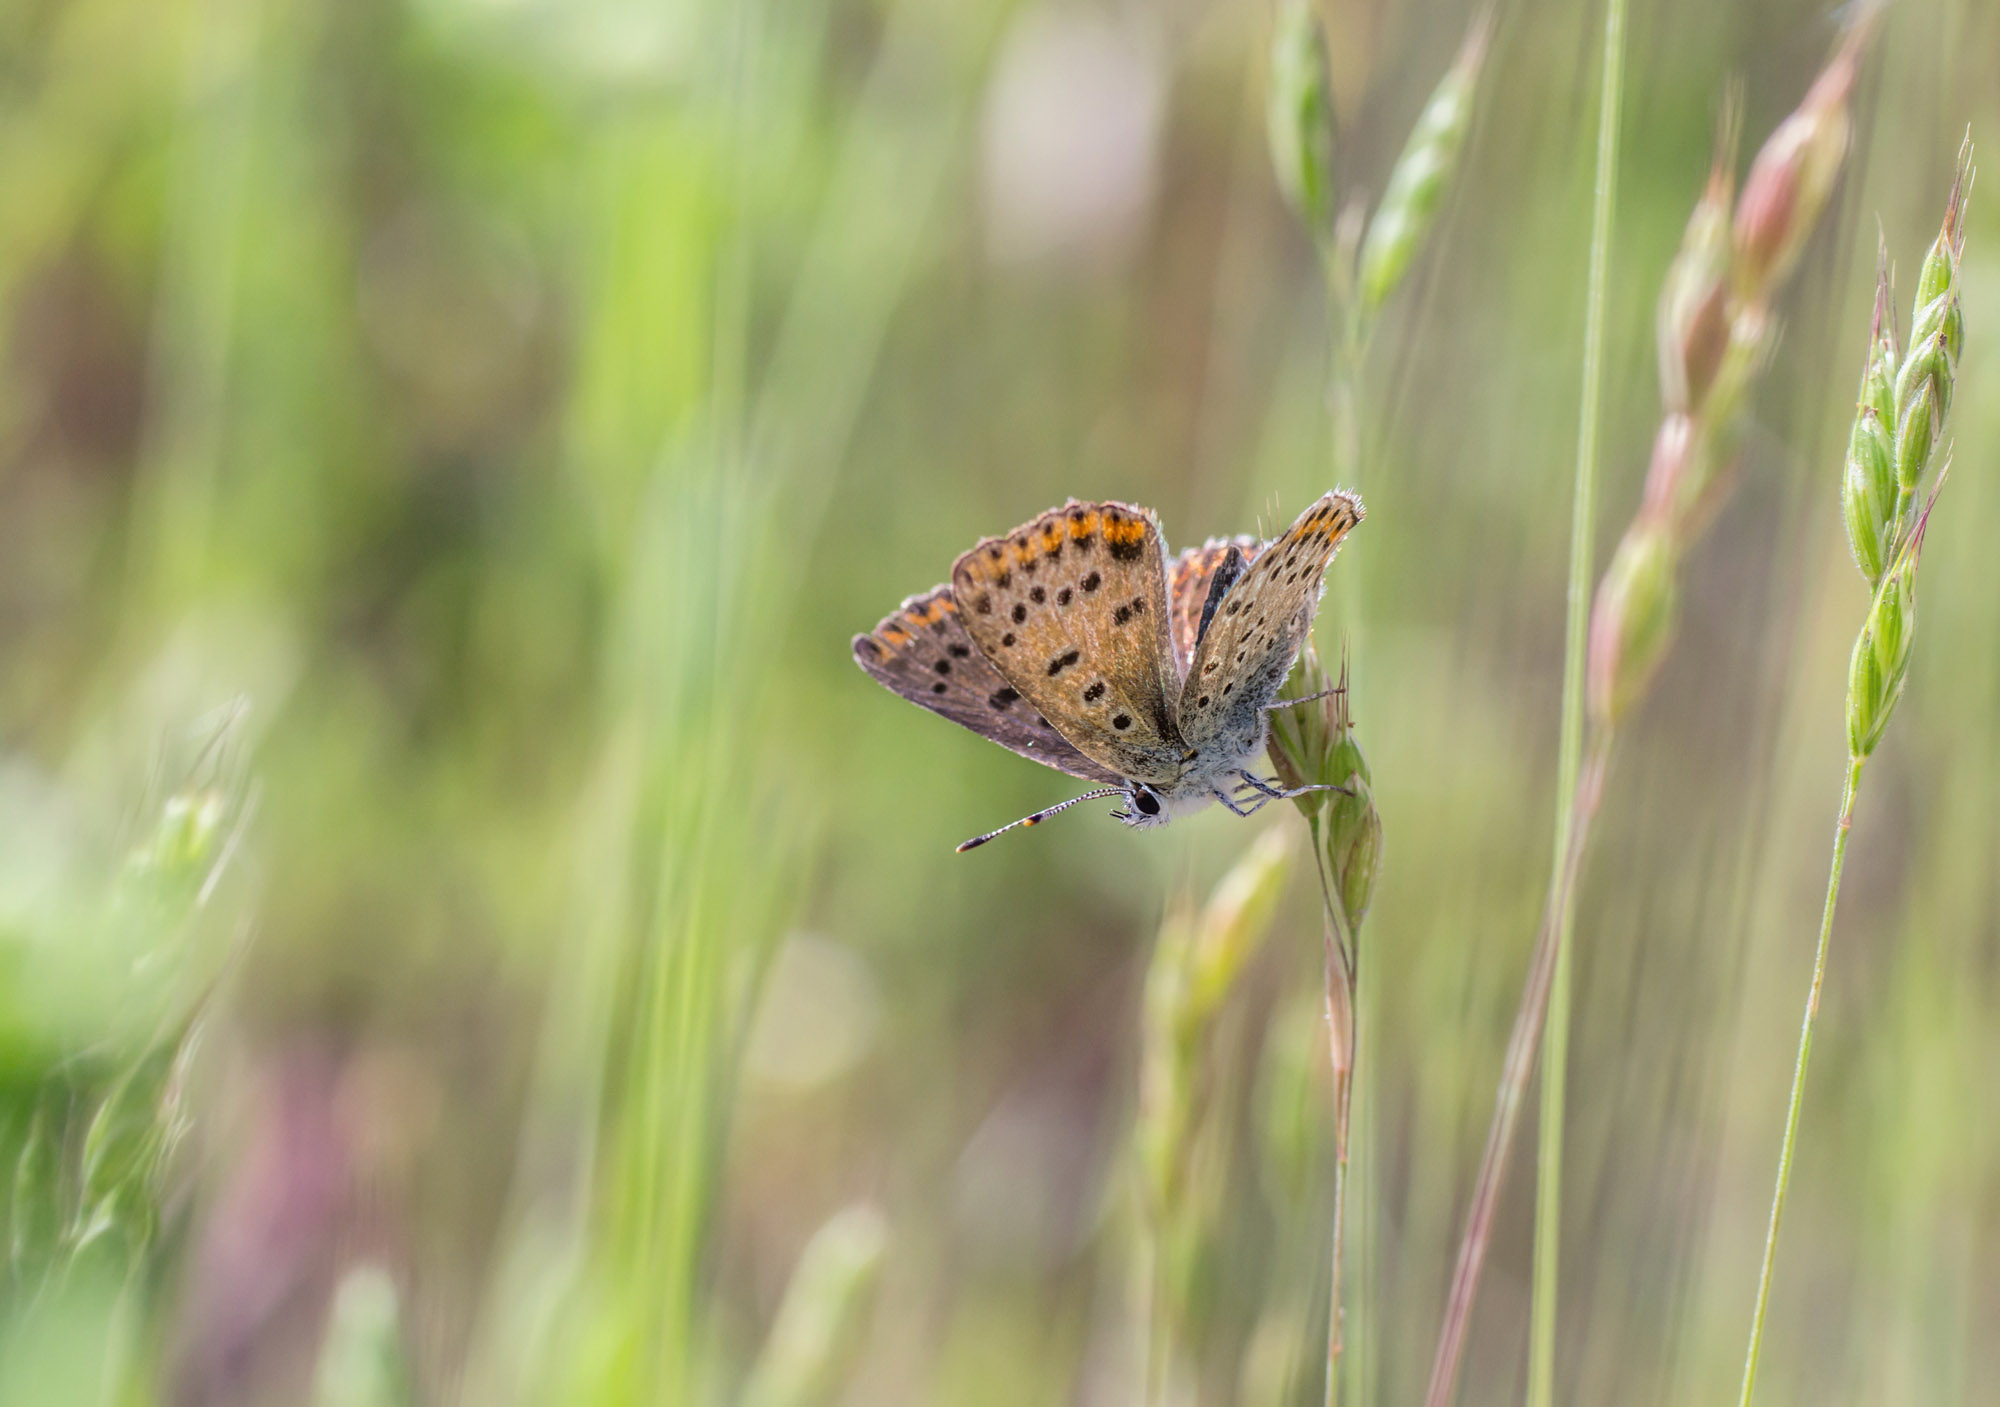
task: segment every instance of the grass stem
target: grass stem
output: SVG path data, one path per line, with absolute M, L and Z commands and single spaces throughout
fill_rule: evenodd
M 1833 844 L 1830 872 L 1794 1071 L 1740 1395 L 1740 1407 L 1749 1407 L 1754 1391 L 1780 1227 L 1795 1149 L 1805 1080 L 1820 1001 L 1832 927 L 1857 789 L 1865 758 L 1850 757 Z
M 1573 803 L 1583 749 L 1586 651 L 1593 561 L 1594 496 L 1601 408 L 1609 258 L 1615 205 L 1624 54 L 1625 0 L 1607 0 L 1576 461 L 1575 465 L 1567 594 L 1562 714 L 1559 743 L 1558 798 L 1549 907 L 1556 919 L 1546 1058 L 1542 1068 L 1527 1407 L 1549 1407 L 1552 1402 L 1561 1218 L 1562 1157 L 1571 997 L 1570 967 L 1571 895 L 1556 893 L 1556 885 L 1574 882 L 1576 866 L 1568 864 Z
M 1554 978 L 1556 933 L 1566 924 L 1590 830 L 1600 797 L 1613 736 L 1609 729 L 1594 732 L 1579 775 L 1565 854 L 1531 957 L 1528 979 L 1505 1055 L 1498 1097 L 1453 1275 L 1426 1399 L 1427 1407 L 1450 1407 L 1470 1327 L 1472 1306 L 1491 1233 L 1509 1155 L 1529 1079 L 1533 1073 L 1540 1034 Z

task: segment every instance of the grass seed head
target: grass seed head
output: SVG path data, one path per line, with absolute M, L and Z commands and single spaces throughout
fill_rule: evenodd
M 1879 583 L 1898 534 L 1898 517 L 1901 499 L 1896 468 L 1895 424 L 1895 341 L 1889 321 L 1889 290 L 1885 254 L 1878 262 L 1878 287 L 1868 355 L 1857 396 L 1857 409 L 1843 471 L 1842 488 L 1843 516 L 1855 562 L 1872 587 Z
M 1615 725 L 1647 687 L 1670 641 L 1676 613 L 1677 548 L 1668 525 L 1642 513 L 1622 539 L 1598 591 L 1590 625 L 1586 678 L 1589 708 L 1594 723 L 1601 728 Z
M 1281 0 L 1274 23 L 1267 94 L 1267 138 L 1277 183 L 1286 201 L 1317 241 L 1330 237 L 1336 190 L 1334 170 L 1334 115 L 1328 59 L 1324 36 L 1311 0 Z
M 1382 306 L 1399 285 L 1432 226 L 1455 169 L 1475 109 L 1479 82 L 1493 23 L 1490 10 L 1476 20 L 1454 64 L 1436 88 L 1413 129 L 1387 183 L 1382 200 L 1369 225 L 1360 254 L 1359 292 L 1363 317 L 1371 315 Z
M 1847 706 L 1850 755 L 1856 758 L 1870 757 L 1880 740 L 1904 686 L 1915 621 L 1914 571 L 1917 553 L 1905 552 L 1878 589 L 1851 658 Z
M 1310 644 L 1280 692 L 1280 700 L 1318 694 L 1327 695 L 1311 703 L 1274 712 L 1268 755 L 1285 786 L 1326 785 L 1345 787 L 1347 792 L 1314 792 L 1293 799 L 1312 827 L 1351 933 L 1366 916 L 1381 863 L 1382 825 L 1373 799 L 1369 766 L 1356 738 L 1348 706 L 1347 671 L 1343 665 L 1337 688 Z
M 1739 300 L 1753 305 L 1766 302 L 1790 272 L 1812 232 L 1838 178 L 1850 138 L 1849 104 L 1863 48 L 1874 27 L 1877 7 L 1870 6 L 1850 31 L 1838 52 L 1817 79 L 1799 108 L 1783 121 L 1758 152 L 1744 185 L 1734 224 L 1736 291 Z
M 1728 301 L 1731 265 L 1731 215 L 1734 191 L 1732 173 L 1739 106 L 1732 95 L 1724 110 L 1715 157 L 1704 192 L 1689 220 L 1678 251 L 1664 282 L 1657 315 L 1662 401 L 1670 412 L 1700 408 L 1729 343 Z

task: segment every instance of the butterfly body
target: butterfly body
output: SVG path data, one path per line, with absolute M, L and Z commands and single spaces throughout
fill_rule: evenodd
M 1238 794 L 1249 791 L 1251 810 L 1274 793 L 1248 771 L 1264 747 L 1270 708 L 1307 637 L 1323 588 L 1322 575 L 1344 536 L 1364 515 L 1358 497 L 1338 491 L 1325 495 L 1276 540 L 1214 540 L 1169 561 L 1153 514 L 1123 503 L 1068 503 L 1001 537 L 987 538 L 957 560 L 950 583 L 907 601 L 852 645 L 860 666 L 887 688 L 1019 753 L 1103 786 L 1089 795 L 1122 795 L 1125 805 L 1112 815 L 1134 827 L 1149 829 L 1218 801 L 1241 813 Z

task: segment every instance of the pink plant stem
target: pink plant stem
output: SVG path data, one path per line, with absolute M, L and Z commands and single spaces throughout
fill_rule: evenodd
M 1611 739 L 1608 729 L 1599 729 L 1591 742 L 1572 802 L 1573 820 L 1560 883 L 1556 886 L 1538 932 L 1525 987 L 1503 1063 L 1498 1098 L 1452 1280 L 1426 1398 L 1426 1407 L 1448 1407 L 1453 1402 L 1477 1290 L 1520 1113 L 1537 1057 L 1557 956 L 1556 936 L 1573 901 L 1590 826 L 1598 806 Z

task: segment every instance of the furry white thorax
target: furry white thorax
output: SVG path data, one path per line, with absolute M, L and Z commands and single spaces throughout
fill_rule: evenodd
M 1227 798 L 1244 787 L 1238 773 L 1251 768 L 1264 749 L 1268 725 L 1261 713 L 1255 715 L 1255 730 L 1246 736 L 1241 731 L 1221 741 L 1226 745 L 1212 746 L 1190 760 L 1179 777 L 1165 784 L 1130 783 L 1124 807 L 1110 814 L 1134 829 L 1156 828 Z

